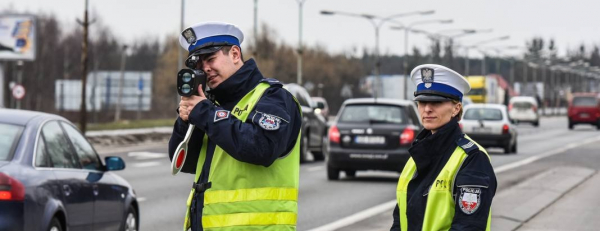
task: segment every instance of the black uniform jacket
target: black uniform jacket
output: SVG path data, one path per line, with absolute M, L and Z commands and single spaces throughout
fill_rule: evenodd
M 421 231 L 427 203 L 427 195 L 433 182 L 447 162 L 453 152 L 458 147 L 470 141 L 465 139 L 456 119 L 452 119 L 449 123 L 443 126 L 434 134 L 425 129 L 418 134 L 409 151 L 416 165 L 416 174 L 410 182 L 407 191 L 407 212 L 408 230 Z M 492 201 L 497 185 L 495 174 L 488 156 L 475 145 L 469 145 L 473 147 L 465 149 L 468 155 L 458 172 L 454 184 L 455 215 L 450 230 L 464 231 L 473 230 L 485 230 Z M 479 206 L 476 210 L 464 212 L 459 206 L 461 191 L 458 186 L 480 186 Z M 397 205 L 393 213 L 394 222 L 391 231 L 400 230 L 399 206 Z

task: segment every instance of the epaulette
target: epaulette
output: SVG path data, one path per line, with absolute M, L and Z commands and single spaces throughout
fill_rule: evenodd
M 283 85 L 279 80 L 271 78 L 264 78 L 259 82 L 264 82 L 270 84 L 273 88 L 273 86 L 277 86 L 282 87 Z
M 479 150 L 479 146 L 473 141 L 469 139 L 463 134 L 461 137 L 456 140 L 456 144 L 464 150 L 468 155 L 473 153 Z

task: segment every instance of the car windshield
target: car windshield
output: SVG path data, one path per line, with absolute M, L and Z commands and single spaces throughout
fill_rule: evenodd
M 388 105 L 372 105 L 358 104 L 356 105 L 347 105 L 341 114 L 339 121 L 342 122 L 358 122 L 381 123 L 388 123 L 403 124 L 407 123 L 407 118 L 402 107 L 398 106 Z
M 474 88 L 469 91 L 467 95 L 485 95 L 486 93 L 485 89 L 481 88 Z
M 463 119 L 468 120 L 490 120 L 495 121 L 502 120 L 502 113 L 500 109 L 490 108 L 469 108 L 471 109 L 467 109 L 464 115 Z
M 574 98 L 573 99 L 573 106 L 594 107 L 598 104 L 597 103 L 595 97 L 576 97 Z
M 12 157 L 13 152 L 16 144 L 19 138 L 21 131 L 23 127 L 15 125 L 7 124 L 0 124 L 0 161 L 5 161 Z

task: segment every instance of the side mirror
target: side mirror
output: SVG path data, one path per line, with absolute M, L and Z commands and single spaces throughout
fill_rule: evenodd
M 122 158 L 115 156 L 107 156 L 109 157 L 105 157 L 105 159 L 106 167 L 107 171 L 112 171 L 123 170 L 125 167 L 125 163 Z
M 317 104 L 316 108 L 323 109 L 325 108 L 325 106 L 323 102 L 317 102 Z

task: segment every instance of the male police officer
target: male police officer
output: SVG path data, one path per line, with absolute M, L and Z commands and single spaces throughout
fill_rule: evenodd
M 406 164 L 400 176 L 397 188 L 397 197 L 398 205 L 393 213 L 394 221 L 391 231 L 421 230 L 425 231 L 458 230 L 464 231 L 471 230 L 490 230 L 491 206 L 497 184 L 495 174 L 485 149 L 467 136 L 463 134 L 458 124 L 463 112 L 461 99 L 470 89 L 469 83 L 463 76 L 444 66 L 431 64 L 417 66 L 411 73 L 411 78 L 417 86 L 415 97 L 424 129 L 417 135 L 409 151 L 411 157 Z
M 231 24 L 216 22 L 207 22 L 195 25 L 185 30 L 180 37 L 180 45 L 190 52 L 185 64 L 191 68 L 204 71 L 207 77 L 208 93 L 214 97 L 214 101 L 208 100 L 203 92 L 199 89 L 199 96 L 182 97 L 178 109 L 179 117 L 176 121 L 169 145 L 169 152 L 171 160 L 178 144 L 183 140 L 189 123 L 196 126 L 189 145 L 187 158 L 182 169 L 183 172 L 195 173 L 195 182 L 187 202 L 188 209 L 183 230 L 285 230 L 295 230 L 296 225 L 299 172 L 299 140 L 302 121 L 299 106 L 291 94 L 276 79 L 265 79 L 257 68 L 254 60 L 243 61 L 240 45 L 244 39 L 240 29 Z

